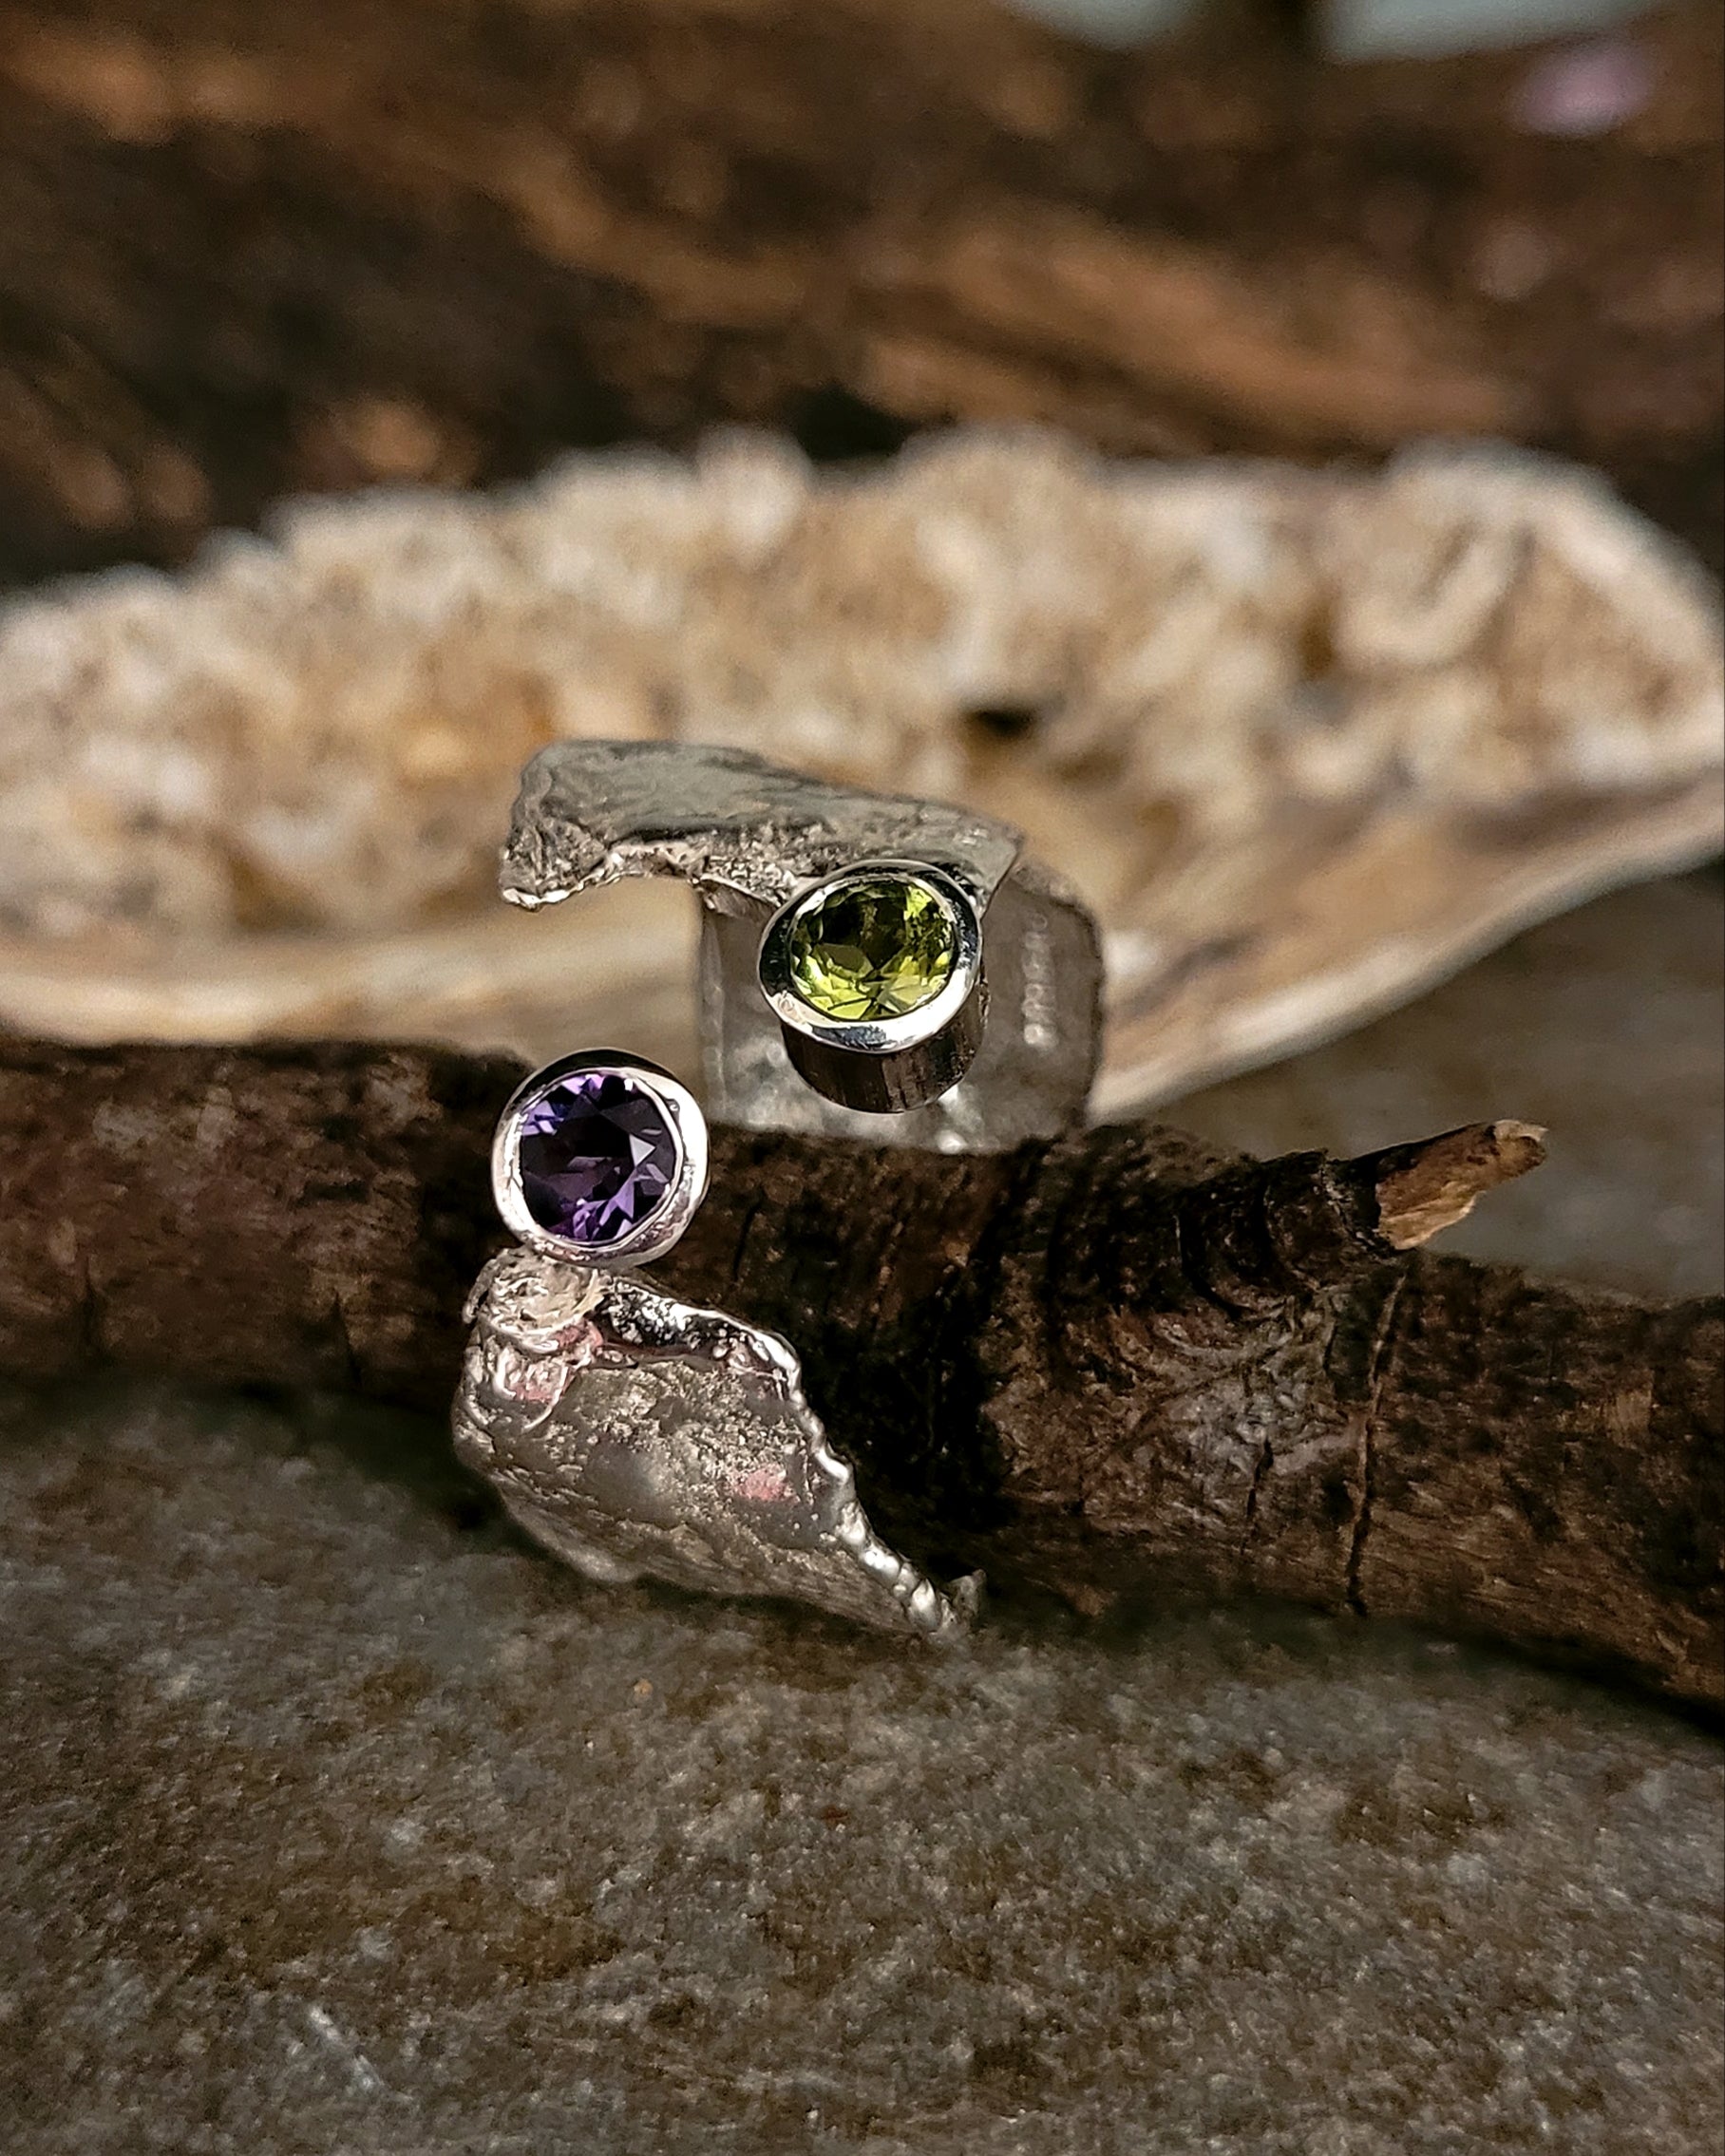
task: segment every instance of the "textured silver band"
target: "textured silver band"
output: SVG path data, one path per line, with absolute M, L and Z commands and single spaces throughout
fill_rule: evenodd
M 1082 1122 L 1100 1053 L 1102 967 L 1098 931 L 1087 909 L 1056 877 L 1022 854 L 1021 834 L 997 820 L 944 804 L 869 792 L 804 777 L 733 749 L 685 743 L 572 741 L 543 749 L 524 770 L 499 879 L 505 898 L 534 909 L 634 875 L 672 875 L 691 884 L 702 902 L 699 1009 L 709 1104 L 717 1118 L 752 1127 L 825 1132 L 946 1150 L 1005 1150 L 1031 1138 L 1056 1136 Z M 965 1076 L 938 1098 L 899 1113 L 864 1113 L 825 1098 L 793 1066 L 758 974 L 762 936 L 778 909 L 815 883 L 863 861 L 924 863 L 950 875 L 976 902 L 985 948 L 987 1022 Z
M 451 1416 L 458 1456 L 490 1482 L 524 1529 L 592 1579 L 615 1585 L 648 1576 L 686 1588 L 740 1596 L 789 1597 L 877 1629 L 938 1639 L 965 1632 L 976 1613 L 980 1579 L 961 1579 L 943 1592 L 875 1534 L 858 1500 L 852 1468 L 835 1453 L 804 1393 L 798 1357 L 780 1335 L 670 1295 L 635 1276 L 633 1268 L 671 1250 L 696 1214 L 705 1187 L 707 1135 L 698 1105 L 668 1073 L 641 1060 L 608 1052 L 567 1057 L 529 1078 L 503 1111 L 493 1158 L 494 1195 L 519 1244 L 492 1260 L 477 1279 L 464 1313 L 471 1329 Z M 659 1205 L 604 1249 L 559 1240 L 525 1209 L 517 1146 L 524 1111 L 561 1075 L 616 1070 L 649 1094 L 676 1129 L 677 1163 Z

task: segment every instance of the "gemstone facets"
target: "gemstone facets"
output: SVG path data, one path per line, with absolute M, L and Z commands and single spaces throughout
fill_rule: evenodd
M 788 939 L 789 982 L 797 998 L 821 1018 L 838 1022 L 875 1022 L 915 1012 L 939 994 L 952 974 L 958 942 L 950 908 L 930 886 L 910 876 L 868 875 L 834 884 L 795 918 Z
M 617 1071 L 587 1070 L 556 1082 L 520 1114 L 517 1146 L 521 1199 L 533 1220 L 547 1232 L 573 1243 L 600 1249 L 616 1243 L 653 1217 L 670 1193 L 678 1170 L 678 1143 L 665 1109 L 644 1086 Z

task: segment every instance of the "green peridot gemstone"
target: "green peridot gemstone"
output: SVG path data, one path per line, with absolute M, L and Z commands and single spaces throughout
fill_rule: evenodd
M 870 1022 L 902 1015 L 921 1008 L 938 995 L 951 975 L 957 952 L 955 926 L 949 909 L 934 890 L 913 878 L 864 877 L 834 886 L 793 923 L 788 949 L 791 982 L 797 996 L 823 1018 L 833 1021 Z

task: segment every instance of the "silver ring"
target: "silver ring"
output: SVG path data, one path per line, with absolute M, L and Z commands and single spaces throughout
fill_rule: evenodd
M 1099 1056 L 1102 973 L 1099 933 L 1087 909 L 1062 881 L 1026 855 L 1017 830 L 979 812 L 814 780 L 735 750 L 692 743 L 575 741 L 542 750 L 524 770 L 499 879 L 505 898 L 534 909 L 634 875 L 672 875 L 692 885 L 702 903 L 700 1010 L 708 1097 L 717 1117 L 745 1126 L 834 1133 L 947 1150 L 1004 1150 L 1081 1124 Z M 863 936 L 854 894 L 875 887 L 875 917 Z
M 875 1534 L 857 1498 L 853 1470 L 832 1448 L 804 1392 L 798 1356 L 781 1335 L 671 1295 L 635 1275 L 637 1268 L 670 1252 L 693 1220 L 707 1187 L 708 1129 L 694 1096 L 657 1065 L 614 1050 L 565 1056 L 529 1077 L 503 1108 L 491 1161 L 497 1206 L 518 1241 L 483 1270 L 464 1313 L 471 1330 L 451 1418 L 459 1456 L 491 1482 L 522 1527 L 591 1579 L 615 1585 L 649 1576 L 686 1588 L 730 1595 L 789 1597 L 878 1628 L 938 1638 L 968 1629 L 980 1588 L 974 1577 L 942 1592 Z

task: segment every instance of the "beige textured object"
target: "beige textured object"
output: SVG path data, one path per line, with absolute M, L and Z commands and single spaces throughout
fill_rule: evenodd
M 1508 451 L 1410 451 L 1375 476 L 1246 464 L 1105 464 L 1045 434 L 936 437 L 866 474 L 818 473 L 772 439 L 727 437 L 691 463 L 644 451 L 575 459 L 514 495 L 387 494 L 291 509 L 269 539 L 227 539 L 183 579 L 123 572 L 0 610 L 0 1021 L 69 1038 L 427 1033 L 544 1053 L 611 1038 L 689 1067 L 692 924 L 674 891 L 635 884 L 529 920 L 497 903 L 492 870 L 520 765 L 557 736 L 667 734 L 730 742 L 830 776 L 970 801 L 1018 823 L 1095 905 L 1109 936 L 1110 1027 L 1101 1106 L 1149 1102 L 1329 1033 L 1404 997 L 1527 920 L 1608 885 L 1701 857 L 1721 842 L 1721 651 L 1714 594 L 1702 577 L 1584 474 Z

